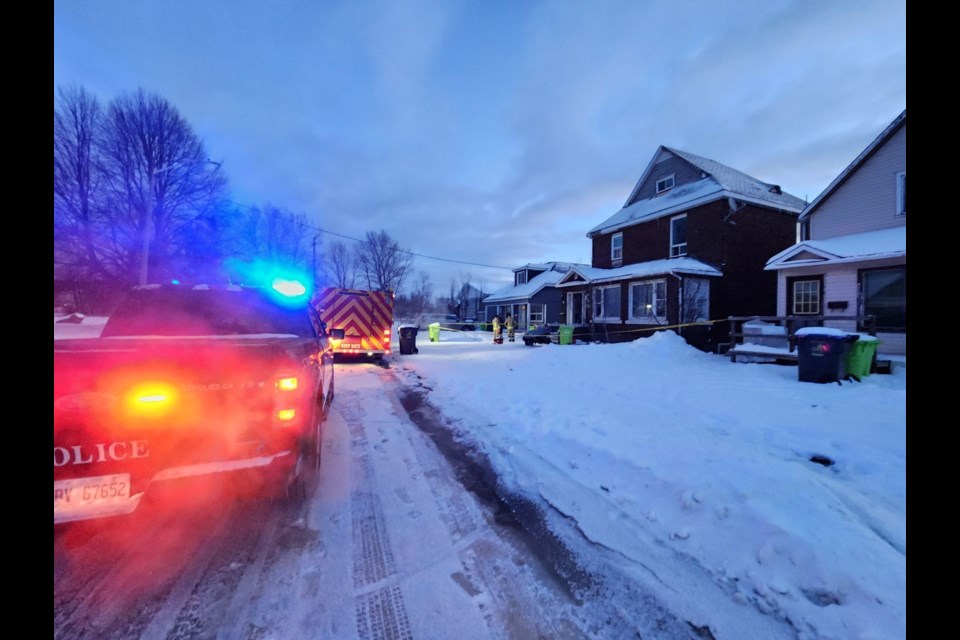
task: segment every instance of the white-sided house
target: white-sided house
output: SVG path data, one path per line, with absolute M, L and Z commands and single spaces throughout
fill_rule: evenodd
M 905 110 L 800 214 L 801 241 L 768 260 L 766 269 L 778 271 L 778 315 L 875 316 L 880 344 L 878 351 L 883 354 L 906 355 L 906 131 Z M 852 322 L 824 323 L 848 330 L 864 330 Z

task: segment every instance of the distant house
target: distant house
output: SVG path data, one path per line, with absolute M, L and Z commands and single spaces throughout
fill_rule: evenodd
M 498 290 L 484 299 L 485 321 L 489 322 L 497 314 L 502 320 L 508 312 L 512 315 L 521 331 L 546 323 L 561 323 L 561 296 L 556 286 L 557 282 L 572 268 L 586 266 L 573 263 L 548 262 L 540 264 L 527 264 L 514 269 L 514 283 Z
M 710 159 L 660 145 L 621 209 L 587 233 L 593 244 L 591 267 L 570 269 L 556 284 L 563 293 L 561 315 L 565 322 L 583 328 L 594 339 L 612 342 L 636 339 L 662 327 L 674 327 L 690 344 L 712 352 L 730 333 L 726 322 L 705 324 L 736 315 L 771 315 L 775 309 L 776 277 L 764 269 L 768 256 L 795 243 L 797 218 L 806 203 L 773 184 L 764 182 Z
M 461 320 L 472 319 L 476 320 L 480 318 L 480 313 L 484 298 L 488 295 L 476 287 L 471 284 L 464 284 L 458 295 L 459 299 L 455 310 L 452 310 Z
M 904 110 L 863 152 L 858 155 L 800 215 L 801 241 L 769 258 L 766 268 L 777 273 L 777 315 L 876 316 L 880 352 L 906 355 L 906 127 Z M 832 324 L 847 330 L 864 329 L 852 321 Z

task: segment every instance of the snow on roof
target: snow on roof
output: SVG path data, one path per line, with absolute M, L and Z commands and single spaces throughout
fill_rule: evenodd
M 862 261 L 906 256 L 906 225 L 898 227 L 846 235 L 820 240 L 809 240 L 798 243 L 777 254 L 768 260 L 765 270 L 784 269 L 805 266 Z M 816 256 L 806 259 L 790 259 L 804 252 L 808 252 Z
M 530 269 L 541 270 L 554 270 L 564 272 L 575 266 L 587 266 L 580 263 L 575 263 L 551 261 L 552 262 L 540 263 L 528 263 L 513 269 L 514 272 Z
M 547 270 L 530 279 L 527 283 L 519 285 L 508 285 L 498 290 L 484 299 L 484 303 L 517 299 L 520 298 L 528 298 L 536 294 L 543 288 L 547 286 L 554 285 L 565 275 L 565 272 Z
M 722 272 L 711 266 L 691 258 L 683 257 L 650 261 L 628 265 L 611 269 L 606 269 L 591 267 L 575 267 L 562 278 L 558 286 L 573 286 L 581 283 L 574 281 L 563 281 L 575 273 L 591 283 L 614 281 L 640 277 L 663 275 L 672 273 L 688 275 L 723 276 Z
M 587 236 L 592 237 L 598 233 L 614 231 L 619 228 L 677 213 L 681 210 L 728 197 L 799 214 L 806 205 L 804 201 L 788 193 L 782 191 L 778 185 L 767 183 L 713 160 L 661 145 L 628 198 L 627 203 L 621 210 L 589 231 Z M 655 160 L 663 152 L 670 153 L 693 165 L 706 175 L 700 181 L 680 185 L 661 195 L 631 202 L 639 189 L 649 176 Z
M 586 236 L 590 237 L 601 232 L 609 232 L 619 228 L 662 217 L 695 206 L 716 200 L 723 196 L 723 188 L 716 180 L 708 177 L 693 183 L 683 184 L 656 198 L 644 199 L 624 207 L 615 214 L 590 230 Z
M 713 177 L 726 191 L 756 199 L 789 210 L 801 211 L 806 205 L 803 200 L 781 190 L 778 185 L 767 183 L 716 161 L 668 147 L 663 147 L 668 151 L 687 161 Z

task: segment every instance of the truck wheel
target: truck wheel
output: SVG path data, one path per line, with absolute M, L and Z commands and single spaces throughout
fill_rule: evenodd
M 329 414 L 330 407 L 334 398 L 335 392 L 335 376 L 331 376 L 328 384 L 328 388 L 326 394 L 326 401 L 323 410 L 324 417 Z
M 286 501 L 293 503 L 301 503 L 311 497 L 317 485 L 319 478 L 319 471 L 321 463 L 322 441 L 321 437 L 323 420 L 321 411 L 317 411 L 314 415 L 312 426 L 309 436 L 302 439 L 298 445 L 298 459 L 294 472 L 287 485 L 285 495 Z

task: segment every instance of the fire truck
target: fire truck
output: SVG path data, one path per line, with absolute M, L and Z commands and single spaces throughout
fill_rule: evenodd
M 332 341 L 335 355 L 341 360 L 345 357 L 366 357 L 378 360 L 391 353 L 391 334 L 393 318 L 394 295 L 392 291 L 375 291 L 327 287 L 316 290 L 311 302 L 328 329 L 343 329 L 344 339 Z

